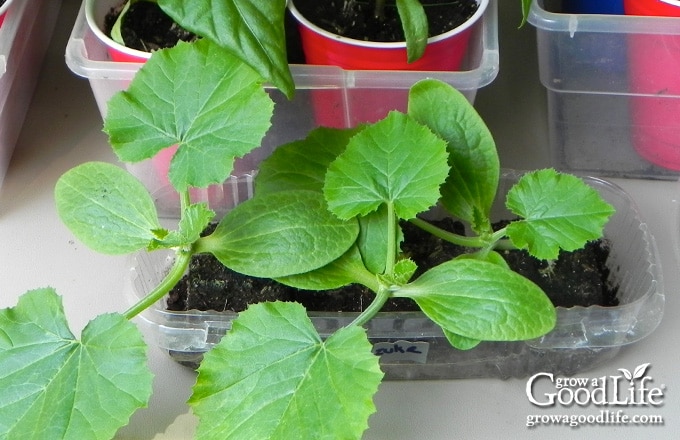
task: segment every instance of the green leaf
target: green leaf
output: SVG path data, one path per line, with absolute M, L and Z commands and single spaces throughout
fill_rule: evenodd
M 61 301 L 53 289 L 42 289 L 29 292 L 20 297 L 16 307 L 0 311 L 0 433 L 2 439 L 111 439 L 118 429 L 126 424 L 135 410 L 146 405 L 152 391 L 152 375 L 146 365 L 146 347 L 136 326 L 117 314 L 102 315 L 90 322 L 82 332 L 82 341 L 76 340 L 68 328 Z
M 546 260 L 557 259 L 560 249 L 571 251 L 582 248 L 587 242 L 602 237 L 604 226 L 616 209 L 604 201 L 597 191 L 575 176 L 559 173 L 551 169 L 528 173 L 508 192 L 506 204 L 508 209 L 524 219 L 508 225 L 506 232 L 513 244 L 519 248 L 524 249 L 537 258 Z
M 313 271 L 277 278 L 275 279 L 280 283 L 300 289 L 311 290 L 323 290 L 336 289 L 354 283 L 361 282 L 361 274 L 365 275 L 367 271 L 361 259 L 361 256 L 356 246 L 352 246 L 345 254 L 327 265 Z
M 447 210 L 455 216 L 469 223 L 476 233 L 490 232 L 489 213 L 497 191 L 500 168 L 499 160 L 494 140 L 483 120 L 464 96 L 449 85 L 437 80 L 421 80 L 411 88 L 409 95 L 408 113 L 421 123 L 427 126 L 435 133 L 447 141 L 449 157 L 448 162 L 451 168 L 450 174 L 442 190 L 442 203 Z
M 340 220 L 328 211 L 322 195 L 312 191 L 291 191 L 259 195 L 237 206 L 222 220 L 213 234 L 198 241 L 202 250 L 213 253 L 225 266 L 244 274 L 258 277 L 275 278 L 306 272 L 322 267 L 343 255 L 355 243 L 359 230 L 357 222 L 353 219 L 348 221 Z
M 242 156 L 258 146 L 269 127 L 274 105 L 263 88 L 261 77 L 249 67 L 219 47 L 204 39 L 194 43 L 180 43 L 173 48 L 155 52 L 135 76 L 127 91 L 118 92 L 109 102 L 104 127 L 114 151 L 123 162 L 136 162 L 151 158 L 164 148 L 180 145 L 170 163 L 169 180 L 179 192 L 191 187 L 204 187 L 224 181 L 232 171 L 234 158 Z
M 295 86 L 288 66 L 284 22 L 286 7 L 286 0 L 163 0 L 158 0 L 160 7 L 184 28 L 215 42 L 248 64 L 264 78 L 272 83 L 290 98 L 294 95 Z
M 411 63 L 421 58 L 426 49 L 428 36 L 428 23 L 424 8 L 419 0 L 396 0 L 396 3 L 407 45 L 408 62 Z
M 476 340 L 505 341 L 530 339 L 541 336 L 551 330 L 555 326 L 556 313 L 553 305 L 543 291 L 529 280 L 510 270 L 506 270 L 494 263 L 466 258 L 453 260 L 432 268 L 416 280 L 395 292 L 395 296 L 413 298 L 425 314 L 447 332 Z
M 359 439 L 366 428 L 368 418 L 375 410 L 372 399 L 383 376 L 379 368 L 378 358 L 372 354 L 364 329 L 357 327 L 343 328 L 322 342 L 302 306 L 294 303 L 262 303 L 250 307 L 234 321 L 232 330 L 205 357 L 200 367 L 197 382 L 189 402 L 199 419 L 198 438 L 226 440 L 279 439 Z
M 338 129 L 319 127 L 309 133 L 305 139 L 293 142 L 276 148 L 272 154 L 261 163 L 255 181 L 255 192 L 259 195 L 269 192 L 273 192 L 297 190 L 308 190 L 322 192 L 323 185 L 327 169 L 331 162 L 345 149 L 350 138 L 362 128 Z
M 144 249 L 154 240 L 163 235 L 153 200 L 142 183 L 137 180 L 124 170 L 112 164 L 97 162 L 93 162 L 80 165 L 70 170 L 60 177 L 55 188 L 55 199 L 58 214 L 63 222 L 79 240 L 96 251 L 108 254 L 125 254 Z
M 434 205 L 439 197 L 439 188 L 445 179 L 448 172 L 446 161 L 446 146 L 444 141 L 406 115 L 393 111 L 385 119 L 365 128 L 350 140 L 346 149 L 329 167 L 324 188 L 324 192 L 332 212 L 342 218 L 366 215 L 384 204 L 393 203 L 398 218 L 409 219 Z
M 447 339 L 452 346 L 460 350 L 469 350 L 476 347 L 482 341 L 475 339 L 467 338 L 444 330 L 444 333 Z

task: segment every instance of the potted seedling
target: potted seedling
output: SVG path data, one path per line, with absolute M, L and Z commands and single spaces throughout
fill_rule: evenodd
M 126 313 L 98 316 L 86 327 L 80 342 L 69 332 L 58 297 L 50 288 L 26 293 L 15 307 L 1 312 L 0 363 L 2 367 L 2 433 L 48 438 L 110 438 L 149 397 L 151 381 L 139 332 L 129 321 L 162 298 L 178 280 L 194 254 L 209 253 L 234 270 L 250 276 L 273 278 L 292 285 L 319 289 L 359 282 L 374 292 L 373 302 L 349 324 L 321 338 L 301 305 L 276 301 L 258 304 L 241 313 L 219 345 L 205 356 L 190 403 L 200 419 L 198 438 L 360 438 L 374 409 L 372 398 L 383 376 L 364 328 L 389 297 L 411 297 L 457 348 L 471 348 L 483 340 L 514 340 L 539 337 L 555 326 L 556 310 L 538 286 L 508 269 L 495 249 L 506 235 L 515 246 L 526 247 L 541 258 L 554 258 L 560 247 L 571 249 L 599 236 L 613 209 L 579 179 L 547 170 L 528 174 L 509 195 L 508 206 L 523 219 L 497 232 L 490 230 L 489 211 L 499 178 L 498 162 L 490 134 L 467 101 L 449 85 L 428 79 L 413 86 L 407 114 L 395 112 L 375 124 L 340 131 L 321 128 L 313 133 L 328 149 L 320 166 L 290 172 L 291 161 L 271 162 L 271 172 L 263 174 L 254 197 L 225 214 L 211 235 L 200 234 L 216 215 L 207 204 L 192 202 L 191 189 L 222 183 L 231 172 L 233 160 L 256 146 L 268 128 L 273 107 L 259 74 L 207 38 L 154 53 L 125 92 L 111 100 L 105 126 L 116 155 L 124 162 L 142 161 L 173 145 L 178 145 L 167 175 L 180 200 L 179 218 L 174 228 L 162 227 L 153 198 L 141 183 L 113 164 L 85 163 L 60 177 L 55 193 L 59 215 L 78 238 L 97 251 L 114 254 L 172 249 L 176 257 L 164 279 Z M 435 267 L 414 279 L 415 263 L 400 253 L 399 219 L 411 220 L 429 229 L 417 216 L 440 201 L 444 207 L 471 225 L 475 237 L 457 237 L 478 250 Z

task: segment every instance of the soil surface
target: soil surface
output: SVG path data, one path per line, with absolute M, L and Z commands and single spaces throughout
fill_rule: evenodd
M 305 291 L 291 288 L 270 280 L 248 277 L 234 272 L 224 267 L 213 256 L 199 255 L 191 261 L 189 272 L 172 291 L 167 302 L 168 309 L 177 311 L 188 310 L 242 311 L 251 303 L 279 300 L 301 302 L 309 311 L 360 311 L 372 301 L 373 293 L 361 286 L 352 286 L 330 291 Z M 607 281 L 609 271 L 605 264 L 610 251 L 606 241 L 599 240 L 587 244 L 583 249 L 573 252 L 562 252 L 558 260 L 550 263 L 533 258 L 524 251 L 503 251 L 502 254 L 512 269 L 538 284 L 551 299 L 554 305 L 564 307 L 597 305 L 614 306 L 618 304 L 616 285 L 611 287 Z M 465 248 L 451 244 L 431 235 L 408 223 L 403 223 L 405 242 L 401 249 L 419 265 L 419 273 L 465 252 Z M 381 311 L 401 311 L 418 310 L 417 306 L 411 299 L 391 299 Z M 450 220 L 437 223 L 440 227 L 458 233 L 463 233 L 462 224 Z
M 155 2 L 141 1 L 132 4 L 125 15 L 121 24 L 121 35 L 127 47 L 146 52 L 152 52 L 159 49 L 173 47 L 180 41 L 192 41 L 196 39 L 196 35 L 180 27 L 168 16 L 164 13 Z M 123 4 L 111 10 L 105 18 L 105 33 L 110 36 L 111 29 L 121 12 Z
M 301 14 L 311 22 L 325 30 L 346 37 L 359 40 L 382 42 L 399 42 L 405 40 L 402 26 L 394 0 L 386 0 L 385 5 L 381 12 L 376 11 L 376 0 L 332 0 L 328 1 L 310 0 L 295 0 L 295 5 Z M 463 23 L 474 14 L 478 7 L 476 0 L 421 0 L 428 18 L 428 29 L 430 37 L 441 34 L 453 29 Z

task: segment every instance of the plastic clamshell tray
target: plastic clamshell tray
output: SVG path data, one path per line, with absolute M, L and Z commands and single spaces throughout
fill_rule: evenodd
M 613 307 L 585 307 L 559 308 L 556 328 L 542 338 L 519 342 L 484 342 L 472 350 L 460 351 L 452 348 L 439 328 L 420 312 L 379 313 L 367 326 L 369 338 L 374 345 L 386 352 L 394 351 L 395 344 L 402 348 L 412 346 L 420 353 L 389 354 L 381 356 L 381 366 L 388 379 L 455 379 L 479 377 L 524 377 L 537 372 L 571 375 L 594 367 L 614 357 L 622 346 L 639 341 L 657 328 L 663 314 L 664 298 L 661 268 L 655 242 L 632 199 L 619 187 L 609 182 L 595 178 L 585 178 L 617 211 L 605 228 L 605 237 L 612 247 L 607 265 L 610 269 L 610 284 L 617 285 L 620 305 Z M 194 367 L 199 364 L 203 354 L 219 341 L 231 325 L 236 313 L 198 312 L 167 312 L 163 299 L 141 315 L 141 322 L 151 327 L 157 345 L 168 352 L 176 361 Z M 136 302 L 158 282 L 172 262 L 172 252 L 138 253 L 131 264 L 132 271 L 127 292 L 132 302 Z M 350 322 L 354 315 L 346 313 L 310 313 L 313 322 L 322 336 Z M 508 171 L 504 175 L 499 193 L 504 195 L 520 174 Z M 495 220 L 508 218 L 508 213 L 501 208 L 493 214 Z M 224 186 L 244 185 L 244 181 L 232 180 Z

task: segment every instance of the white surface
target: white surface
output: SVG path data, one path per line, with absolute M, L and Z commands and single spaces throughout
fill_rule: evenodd
M 88 82 L 71 74 L 63 61 L 64 48 L 79 5 L 78 0 L 64 0 L 62 11 L 34 98 L 3 187 L 0 191 L 0 308 L 13 306 L 20 294 L 29 289 L 51 285 L 61 294 L 74 332 L 79 332 L 88 320 L 100 313 L 125 310 L 125 305 L 120 302 L 126 268 L 124 258 L 98 255 L 79 244 L 57 219 L 53 201 L 53 188 L 57 178 L 70 167 L 88 160 L 115 161 L 101 130 L 101 120 Z M 561 426 L 526 427 L 526 416 L 532 414 L 598 415 L 600 408 L 595 406 L 540 408 L 533 406 L 525 395 L 526 379 L 383 383 L 377 398 L 378 413 L 372 419 L 364 439 L 516 439 L 520 438 L 639 439 L 676 439 L 680 430 L 680 370 L 677 337 L 680 327 L 677 292 L 680 282 L 676 257 L 678 223 L 676 209 L 678 183 L 632 180 L 616 180 L 633 197 L 646 215 L 652 232 L 657 238 L 663 264 L 666 296 L 665 317 L 658 329 L 641 343 L 625 348 L 610 364 L 578 376 L 592 378 L 621 374 L 619 368 L 631 370 L 644 363 L 652 363 L 648 373 L 654 379 L 649 385 L 664 388 L 663 406 L 655 407 L 608 407 L 613 411 L 621 409 L 628 414 L 658 414 L 664 417 L 664 426 L 584 426 L 577 429 Z M 502 65 L 498 83 L 480 91 L 480 107 L 495 133 L 509 134 L 500 141 L 503 165 L 527 168 L 541 162 L 542 154 L 535 141 L 543 136 L 540 119 L 526 119 L 533 114 L 541 115 L 545 107 L 534 71 L 521 75 L 526 90 L 506 89 L 509 79 L 521 72 L 520 68 Z M 190 439 L 194 422 L 185 403 L 195 376 L 193 372 L 177 365 L 156 348 L 150 348 L 150 363 L 155 375 L 154 395 L 148 408 L 137 412 L 129 425 L 118 434 L 120 439 Z M 516 32 L 516 9 L 501 6 L 501 13 L 513 14 L 502 31 L 506 34 Z M 518 94 L 528 97 L 516 107 L 526 113 L 516 115 L 503 109 L 514 108 L 510 98 Z M 531 125 L 529 130 L 512 130 L 505 115 Z M 523 61 L 524 69 L 534 68 L 530 62 Z M 517 34 L 529 39 L 528 29 Z M 492 103 L 500 106 L 495 111 L 490 108 Z

